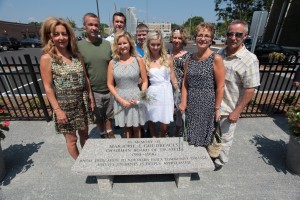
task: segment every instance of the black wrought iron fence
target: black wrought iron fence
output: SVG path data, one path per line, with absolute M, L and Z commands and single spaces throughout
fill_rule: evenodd
M 24 58 L 18 57 L 17 58 L 11 57 L 10 61 L 9 63 L 7 57 L 0 61 L 0 91 L 1 95 L 0 104 L 4 105 L 5 109 L 7 110 L 10 115 L 10 120 L 44 120 L 51 121 L 51 108 L 49 103 L 43 91 L 43 87 L 40 75 L 39 65 L 38 61 L 36 57 L 31 58 L 29 55 L 24 55 Z
M 51 121 L 52 110 L 48 100 L 46 97 L 40 75 L 39 64 L 37 58 L 24 55 L 24 58 L 19 57 L 15 58 L 11 57 L 10 63 L 5 56 L 3 61 L 0 60 L 0 91 L 1 95 L 0 104 L 4 106 L 9 113 L 11 120 L 44 120 Z M 290 105 L 299 104 L 299 99 L 300 93 L 297 88 L 292 86 L 293 77 L 300 64 L 300 58 L 297 58 L 295 62 L 291 63 L 275 62 L 261 62 L 260 65 L 261 85 L 257 89 L 255 95 L 242 114 L 243 117 L 257 117 L 283 113 L 287 110 Z
M 299 67 L 300 63 L 300 57 L 297 57 L 292 63 L 277 61 L 273 60 L 269 61 L 260 62 L 260 69 L 261 85 L 258 87 L 254 97 L 242 114 L 243 117 L 252 117 L 265 116 L 275 114 L 279 114 L 283 113 L 287 110 L 290 105 L 294 105 L 299 104 L 299 99 L 300 93 L 298 88 L 294 87 L 292 83 L 295 74 Z

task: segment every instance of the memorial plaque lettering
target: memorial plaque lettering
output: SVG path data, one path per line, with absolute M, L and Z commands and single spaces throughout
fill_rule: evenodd
M 201 147 L 190 146 L 180 138 L 140 138 L 138 139 L 116 139 L 112 140 L 94 139 L 88 140 L 73 167 L 72 170 L 76 172 L 91 175 L 118 175 L 141 174 L 154 174 L 177 173 L 190 173 L 197 172 L 201 170 L 211 170 L 213 167 L 212 163 L 205 149 Z

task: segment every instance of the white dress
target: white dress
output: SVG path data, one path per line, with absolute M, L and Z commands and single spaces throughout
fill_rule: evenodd
M 168 124 L 173 121 L 174 105 L 172 86 L 170 82 L 170 68 L 168 68 L 163 66 L 159 68 L 150 68 L 149 72 L 148 76 L 149 74 L 150 85 L 148 89 L 148 94 L 152 96 L 153 100 L 148 104 L 147 105 L 148 120 L 154 122 L 161 122 L 165 124 Z

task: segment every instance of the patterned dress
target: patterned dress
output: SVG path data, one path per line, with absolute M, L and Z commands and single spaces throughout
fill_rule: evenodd
M 140 88 L 139 90 L 138 84 L 140 75 L 140 71 L 139 66 L 137 59 L 134 59 L 131 63 L 127 64 L 122 64 L 119 62 L 114 61 L 113 73 L 116 84 L 117 94 L 122 98 L 128 101 L 132 99 L 139 100 Z M 116 100 L 114 101 L 115 125 L 122 127 L 126 126 L 129 127 L 134 126 L 132 127 L 137 127 L 145 124 L 146 116 L 146 109 L 143 104 L 139 104 L 126 109 Z
M 60 107 L 66 113 L 68 120 L 67 124 L 58 123 L 57 120 L 56 115 L 54 115 L 56 132 L 60 134 L 73 133 L 80 128 L 85 128 L 89 124 L 93 122 L 93 116 L 91 112 L 90 107 L 88 93 L 86 90 L 86 84 L 82 64 L 77 58 L 71 57 L 72 63 L 70 67 L 64 60 L 60 65 L 52 58 L 52 71 L 54 87 L 57 100 Z
M 179 57 L 173 57 L 174 61 L 174 69 L 177 81 L 178 81 L 178 85 L 181 91 L 182 84 L 182 81 L 184 76 L 185 62 L 187 58 L 191 57 L 192 53 L 188 52 L 186 52 L 186 53 Z
M 176 78 L 178 83 L 178 87 L 180 91 L 179 93 L 176 91 L 174 91 L 174 101 L 176 113 L 176 125 L 178 126 L 182 126 L 181 120 L 182 122 L 181 112 L 179 109 L 179 105 L 181 101 L 181 94 L 182 82 L 184 77 L 184 73 L 185 67 L 186 59 L 191 57 L 193 53 L 187 52 L 186 53 L 180 56 L 181 57 L 176 57 L 172 56 L 173 58 L 174 66 L 174 70 Z
M 189 59 L 187 75 L 187 109 L 186 113 L 187 129 L 187 137 L 189 144 L 197 146 L 207 146 L 211 142 L 211 138 L 213 131 L 214 120 L 215 94 L 215 84 L 213 67 L 213 63 L 214 57 L 217 54 L 214 52 L 206 59 L 202 61 L 197 61 L 192 57 Z

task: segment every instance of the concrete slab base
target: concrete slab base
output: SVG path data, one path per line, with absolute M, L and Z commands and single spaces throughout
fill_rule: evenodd
M 190 184 L 191 177 L 191 173 L 184 173 L 180 174 L 174 174 L 175 178 L 175 183 L 176 181 L 177 188 L 181 189 L 184 188 L 188 188 Z
M 99 189 L 102 191 L 111 191 L 113 186 L 113 180 L 114 176 L 96 176 L 98 184 Z

